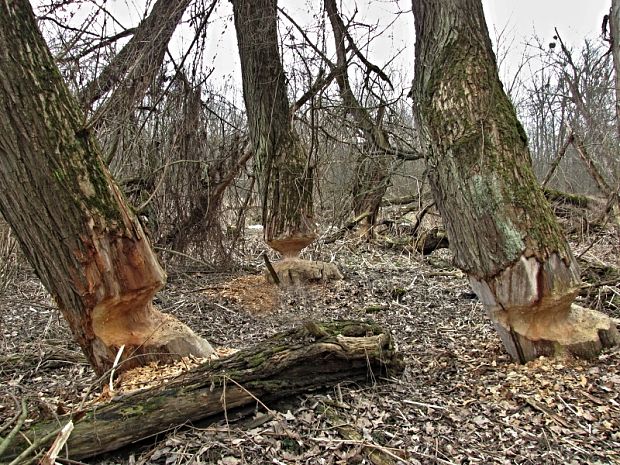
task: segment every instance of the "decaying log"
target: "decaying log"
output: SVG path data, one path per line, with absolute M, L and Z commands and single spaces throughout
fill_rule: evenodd
M 442 228 L 434 227 L 429 230 L 423 231 L 415 240 L 415 249 L 424 255 L 428 255 L 438 249 L 449 247 L 449 240 L 446 231 Z
M 592 206 L 592 204 L 596 204 L 596 199 L 592 197 L 586 195 L 569 193 L 545 187 L 543 190 L 546 199 L 552 202 L 561 202 L 570 204 L 576 206 L 574 207 L 588 208 Z
M 266 403 L 308 391 L 327 387 L 344 380 L 365 382 L 400 373 L 403 368 L 402 358 L 395 350 L 390 334 L 374 324 L 352 321 L 338 321 L 326 323 L 308 322 L 303 327 L 276 334 L 254 348 L 241 351 L 231 357 L 198 367 L 161 386 L 117 397 L 104 404 L 95 405 L 84 411 L 73 414 L 75 428 L 67 444 L 70 459 L 81 459 L 117 449 L 173 427 L 219 415 L 227 410 L 255 403 L 257 398 Z M 40 422 L 34 425 L 0 457 L 1 463 L 14 457 L 27 446 L 27 441 L 35 441 L 67 422 L 69 418 Z

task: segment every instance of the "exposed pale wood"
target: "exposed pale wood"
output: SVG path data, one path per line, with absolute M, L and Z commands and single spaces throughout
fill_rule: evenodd
M 490 280 L 482 281 L 470 276 L 472 288 L 480 298 L 496 328 L 508 352 L 517 360 L 524 362 L 542 355 L 551 356 L 567 352 L 585 358 L 593 358 L 604 348 L 620 343 L 620 336 L 615 326 L 608 316 L 596 311 L 583 308 L 572 303 L 579 290 L 579 280 L 577 266 L 572 264 L 567 265 L 558 255 L 552 255 L 546 263 L 542 264 L 534 257 L 523 257 L 514 265 L 506 269 L 499 275 Z M 564 288 L 560 287 L 559 283 L 564 283 Z
M 313 168 L 300 137 L 292 126 L 285 74 L 280 55 L 277 25 L 277 0 L 232 0 L 235 26 L 240 56 L 242 84 L 250 137 L 256 157 L 256 166 L 263 213 L 264 238 L 267 244 L 285 255 L 298 256 L 300 250 L 317 238 L 313 217 L 312 191 L 313 187 Z
M 427 157 L 428 178 L 439 210 L 447 230 L 456 265 L 465 271 L 496 327 L 508 352 L 522 362 L 540 355 L 567 351 L 583 356 L 591 356 L 603 347 L 618 342 L 618 332 L 607 318 L 595 312 L 575 308 L 572 303 L 580 285 L 578 269 L 569 246 L 533 172 L 526 135 L 501 84 L 480 0 L 418 0 L 412 3 L 416 26 L 416 58 L 413 90 L 415 115 Z
M 312 261 L 295 258 L 287 258 L 274 264 L 273 268 L 280 282 L 286 285 L 298 285 L 310 282 L 324 282 L 342 279 L 342 275 L 335 264 L 317 261 Z M 267 279 L 273 282 L 273 276 L 267 275 Z
M 403 361 L 395 351 L 390 335 L 378 326 L 354 321 L 314 323 L 320 329 L 312 331 L 302 328 L 277 334 L 252 349 L 245 350 L 211 365 L 203 365 L 162 386 L 115 398 L 108 403 L 94 406 L 76 416 L 74 431 L 67 444 L 70 459 L 79 459 L 114 450 L 149 436 L 189 422 L 201 420 L 221 414 L 224 410 L 256 403 L 256 398 L 265 403 L 313 389 L 328 387 L 345 380 L 360 382 L 372 382 L 380 377 L 396 375 L 403 370 Z M 26 434 L 29 440 L 35 440 L 58 426 L 57 421 L 36 423 Z M 4 462 L 19 453 L 27 441 L 21 437 L 0 459 Z

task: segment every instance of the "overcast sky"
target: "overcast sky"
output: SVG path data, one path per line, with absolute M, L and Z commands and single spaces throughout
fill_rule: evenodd
M 556 26 L 568 45 L 579 46 L 586 37 L 595 40 L 599 37 L 603 17 L 609 10 L 611 0 L 483 0 L 487 22 L 493 40 L 501 33 L 505 46 L 510 45 L 506 71 L 515 68 L 523 53 L 524 48 L 535 34 L 544 43 L 551 42 Z M 394 51 L 403 50 L 398 64 L 409 72 L 413 69 L 413 16 L 410 10 L 411 1 L 383 0 L 344 0 L 341 8 L 345 16 L 352 14 L 357 5 L 356 20 L 376 25 L 381 29 L 394 21 L 387 32 L 377 39 L 371 51 L 371 56 L 380 67 Z M 213 75 L 230 83 L 240 80 L 234 28 L 230 22 L 225 30 L 215 23 L 210 33 L 211 38 L 208 55 L 214 58 L 215 71 Z M 308 11 L 320 4 L 319 0 L 280 0 L 279 4 L 300 22 L 309 19 Z M 223 1 L 215 14 L 223 19 L 231 14 L 230 1 Z M 411 79 L 411 75 L 402 78 Z
M 600 33 L 603 15 L 608 12 L 611 0 L 483 0 L 489 30 L 493 41 L 501 33 L 503 45 L 509 52 L 502 74 L 508 76 L 520 61 L 527 43 L 536 35 L 544 45 L 551 41 L 556 26 L 567 44 L 578 47 L 586 37 L 596 41 Z M 342 14 L 348 19 L 357 9 L 356 21 L 376 27 L 374 34 L 383 31 L 366 50 L 377 65 L 384 66 L 390 58 L 400 52 L 393 66 L 402 73 L 399 79 L 403 84 L 411 81 L 413 66 L 414 27 L 410 0 L 342 0 L 340 6 Z M 210 81 L 224 83 L 230 86 L 240 86 L 240 71 L 234 26 L 231 20 L 232 8 L 229 0 L 220 0 L 207 31 L 208 47 L 205 54 L 206 64 L 215 68 Z M 143 14 L 147 0 L 108 0 L 102 2 L 125 27 L 135 27 Z M 318 0 L 279 0 L 279 5 L 288 12 L 300 23 L 313 24 L 312 13 L 317 13 L 322 2 Z M 190 34 L 177 34 L 171 46 L 180 55 L 192 38 Z M 363 27 L 355 31 L 358 35 L 358 45 L 364 45 Z M 292 26 L 284 19 L 280 28 L 281 33 Z M 34 5 L 39 4 L 41 0 L 31 0 Z

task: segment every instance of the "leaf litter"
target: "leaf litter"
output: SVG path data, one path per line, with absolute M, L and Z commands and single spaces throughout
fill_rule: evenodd
M 594 361 L 543 358 L 521 365 L 511 362 L 462 273 L 451 266 L 449 251 L 438 251 L 426 258 L 363 245 L 352 248 L 344 241 L 312 250 L 313 259 L 335 259 L 346 278 L 329 284 L 279 290 L 263 280 L 258 259 L 253 262 L 255 273 L 226 274 L 173 272 L 167 287 L 156 297 L 159 307 L 174 314 L 216 345 L 223 355 L 254 344 L 277 331 L 296 326 L 310 319 L 371 319 L 389 328 L 408 366 L 399 378 L 375 379 L 370 372 L 367 386 L 344 382 L 325 392 L 312 392 L 273 405 L 229 413 L 215 424 L 180 427 L 155 444 L 137 446 L 88 461 L 100 464 L 222 464 L 461 464 L 620 463 L 620 349 L 607 350 Z M 30 270 L 19 269 L 20 276 L 0 298 L 0 387 L 0 425 L 16 415 L 16 398 L 27 398 L 30 409 L 29 421 L 63 414 L 86 398 L 95 400 L 102 392 L 92 392 L 94 376 L 47 295 Z M 114 389 L 142 389 L 150 383 L 192 367 L 197 361 L 185 358 L 174 367 L 151 366 L 124 378 Z M 617 307 L 592 294 L 590 302 L 617 318 Z

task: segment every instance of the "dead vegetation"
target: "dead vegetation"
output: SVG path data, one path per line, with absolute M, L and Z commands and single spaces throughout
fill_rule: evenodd
M 462 274 L 450 265 L 450 253 L 443 249 L 426 256 L 368 244 L 337 241 L 329 245 L 317 245 L 308 258 L 336 262 L 345 279 L 303 287 L 277 287 L 264 279 L 261 256 L 248 257 L 249 268 L 234 275 L 192 270 L 172 270 L 167 288 L 157 297 L 158 306 L 180 318 L 217 347 L 222 354 L 251 346 L 276 332 L 298 326 L 307 320 L 370 319 L 389 329 L 407 366 L 402 376 L 371 380 L 370 386 L 344 382 L 327 391 L 313 392 L 267 405 L 258 398 L 251 407 L 228 411 L 213 423 L 187 425 L 109 455 L 87 460 L 98 464 L 276 464 L 557 463 L 620 463 L 620 349 L 607 350 L 595 361 L 544 358 L 521 366 L 510 360 Z M 94 376 L 36 278 L 28 270 L 16 267 L 17 278 L 11 280 L 0 302 L 3 317 L 0 341 L 0 419 L 5 426 L 19 415 L 20 399 L 25 399 L 28 411 L 26 426 L 41 418 L 53 419 L 86 400 L 102 395 Z M 582 261 L 584 287 L 578 303 L 604 311 L 616 319 L 620 317 L 616 236 L 609 230 L 604 234 L 575 236 L 574 252 Z M 146 383 L 143 372 L 137 379 Z

